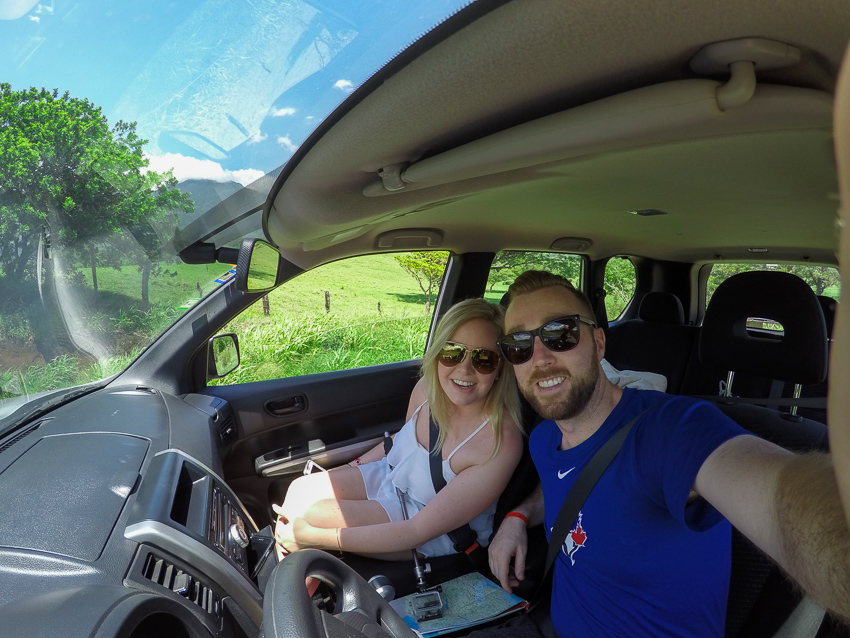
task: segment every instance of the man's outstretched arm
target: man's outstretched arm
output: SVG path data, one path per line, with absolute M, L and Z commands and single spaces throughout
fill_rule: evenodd
M 834 339 L 831 349 L 828 402 L 830 446 L 833 451 L 835 469 L 844 503 L 845 515 L 850 525 L 850 393 L 846 392 L 850 384 L 850 301 L 847 294 L 843 294 L 834 325 Z M 838 179 L 841 197 L 841 207 L 839 215 L 840 243 L 839 262 L 842 266 L 841 271 L 843 281 L 850 281 L 850 116 L 850 48 L 847 49 L 839 78 L 834 109 L 834 133 Z
M 756 545 L 771 557 L 800 584 L 803 589 L 826 607 L 842 616 L 850 618 L 850 533 L 844 516 L 830 457 L 826 454 L 796 455 L 757 437 L 745 435 L 727 441 L 709 456 L 697 475 L 695 489 Z
M 525 522 L 517 517 L 506 517 L 502 522 L 488 549 L 489 565 L 492 572 L 498 579 L 504 590 L 508 593 L 524 579 L 524 572 L 527 553 L 528 541 Z M 528 520 L 528 526 L 543 524 L 544 506 L 542 489 L 539 483 L 531 494 L 518 506 L 511 511 L 524 515 Z M 510 559 L 514 560 L 514 578 L 510 574 Z

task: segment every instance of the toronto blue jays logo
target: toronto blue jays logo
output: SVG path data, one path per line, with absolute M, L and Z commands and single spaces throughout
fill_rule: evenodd
M 575 565 L 575 553 L 580 549 L 584 547 L 587 539 L 587 535 L 582 524 L 582 518 L 583 514 L 580 512 L 575 525 L 566 538 L 561 549 L 569 558 L 572 565 Z

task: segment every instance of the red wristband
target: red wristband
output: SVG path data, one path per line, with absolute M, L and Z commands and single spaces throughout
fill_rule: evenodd
M 526 527 L 529 525 L 529 521 L 527 517 L 524 515 L 518 512 L 510 512 L 505 515 L 505 518 L 511 517 L 515 517 L 521 520 L 525 523 Z

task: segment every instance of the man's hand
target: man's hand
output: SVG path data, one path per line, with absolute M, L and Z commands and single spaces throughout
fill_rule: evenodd
M 508 593 L 512 593 L 512 588 L 518 586 L 519 582 L 523 580 L 528 543 L 527 533 L 525 524 L 521 519 L 514 517 L 506 517 L 499 528 L 488 549 L 489 566 L 492 572 L 498 579 L 504 590 Z M 514 561 L 514 577 L 510 573 L 510 564 L 512 557 Z

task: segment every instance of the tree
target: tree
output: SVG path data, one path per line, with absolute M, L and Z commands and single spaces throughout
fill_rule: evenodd
M 841 279 L 837 268 L 828 266 L 800 265 L 791 265 L 784 268 L 787 271 L 800 277 L 809 284 L 817 295 L 823 295 L 829 288 L 836 287 L 840 289 Z M 834 293 L 837 297 L 838 293 Z
M 488 287 L 490 291 L 498 284 L 509 285 L 522 273 L 529 270 L 546 270 L 565 277 L 576 285 L 580 284 L 582 260 L 580 255 L 551 252 L 536 252 L 514 251 L 509 250 L 498 253 L 492 264 L 488 281 Z
M 51 251 L 66 250 L 76 263 L 90 266 L 95 290 L 97 285 L 97 267 L 102 260 L 101 251 L 121 230 L 153 223 L 170 211 L 189 211 L 193 209 L 192 201 L 176 188 L 176 181 L 170 173 L 160 174 L 147 170 L 148 162 L 142 151 L 146 142 L 137 135 L 134 123 L 119 122 L 110 128 L 100 109 L 86 99 L 72 98 L 70 94 L 33 88 L 16 91 L 4 82 L 0 87 L 0 268 L 4 276 L 22 284 L 37 285 L 43 276 L 47 292 L 41 295 L 45 308 L 30 315 L 37 347 L 47 361 L 60 353 L 38 336 L 60 327 L 54 316 L 58 310 L 51 298 L 52 268 Z M 142 244 L 142 250 L 130 254 L 113 251 L 110 266 L 131 262 L 142 266 L 142 260 L 158 257 L 158 247 Z M 43 260 L 43 273 L 38 271 L 36 256 L 40 240 L 43 244 L 49 240 L 50 248 Z M 39 315 L 53 316 L 52 324 L 46 327 Z
M 432 252 L 414 252 L 395 256 L 396 260 L 406 272 L 415 278 L 426 299 L 426 313 L 430 313 L 432 296 L 440 288 L 448 257 L 448 252 L 442 251 Z
M 634 294 L 636 287 L 636 274 L 634 264 L 628 257 L 621 256 L 609 259 L 605 268 L 604 282 L 606 314 L 609 319 L 614 319 L 620 316 Z
M 817 295 L 823 295 L 831 288 L 838 289 L 831 292 L 837 297 L 840 291 L 841 279 L 837 268 L 830 266 L 824 266 L 804 264 L 771 264 L 749 263 L 715 263 L 712 268 L 707 285 L 707 300 L 710 300 L 712 294 L 721 283 L 733 275 L 742 272 L 770 270 L 786 272 L 796 275 L 805 281 Z

